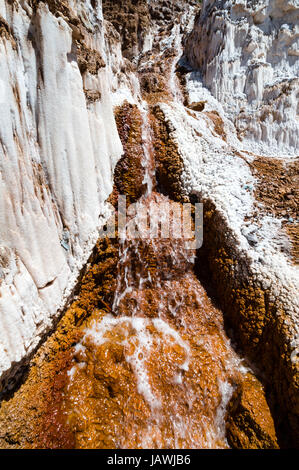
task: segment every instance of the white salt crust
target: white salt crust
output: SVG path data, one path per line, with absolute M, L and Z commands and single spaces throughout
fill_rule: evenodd
M 227 134 L 227 143 L 216 135 L 213 129 L 213 123 L 208 116 L 200 112 L 188 112 L 185 107 L 179 104 L 170 104 L 160 103 L 160 107 L 164 114 L 168 127 L 172 129 L 170 136 L 177 145 L 181 157 L 184 163 L 184 169 L 182 177 L 182 184 L 188 193 L 198 196 L 199 200 L 209 200 L 213 202 L 217 210 L 222 216 L 231 232 L 229 243 L 233 243 L 239 258 L 247 261 L 257 286 L 264 290 L 271 289 L 271 300 L 287 314 L 284 321 L 288 334 L 285 341 L 289 341 L 291 359 L 294 364 L 299 362 L 299 305 L 297 292 L 299 288 L 298 267 L 293 264 L 285 252 L 289 242 L 281 227 L 281 220 L 261 213 L 254 220 L 247 221 L 246 216 L 251 216 L 253 212 L 254 202 L 253 192 L 256 182 L 251 173 L 250 168 L 242 158 L 236 155 L 236 151 L 242 153 L 238 147 L 233 145 L 236 141 L 236 137 L 231 131 L 230 123 L 223 113 L 224 127 Z M 207 105 L 207 109 L 213 109 L 213 98 Z M 201 101 L 202 95 L 198 94 L 197 101 Z M 242 155 L 248 159 L 247 154 Z
M 71 50 L 71 30 L 64 19 L 54 17 L 42 3 L 39 7 L 37 18 L 30 26 L 32 12 L 26 1 L 20 1 L 18 10 L 13 15 L 8 2 L 0 2 L 0 13 L 12 28 L 17 46 L 14 50 L 11 41 L 0 37 L 0 338 L 0 375 L 33 350 L 49 327 L 71 292 L 80 268 L 84 265 L 97 238 L 99 228 L 107 219 L 109 212 L 104 202 L 112 190 L 112 171 L 122 151 L 113 115 L 113 106 L 120 105 L 126 100 L 143 108 L 138 79 L 132 72 L 124 72 L 126 60 L 121 56 L 121 46 L 116 37 L 107 42 L 103 33 L 110 26 L 103 22 L 100 1 L 96 13 L 88 2 L 72 2 L 73 7 L 94 32 L 87 37 L 90 47 L 99 51 L 108 65 L 95 76 L 87 75 L 83 81 Z M 249 150 L 283 157 L 282 147 L 289 157 L 295 154 L 298 141 L 298 120 L 294 117 L 296 102 L 294 87 L 298 64 L 295 45 L 298 8 L 297 2 L 261 1 L 250 9 L 243 0 L 218 3 L 218 15 L 211 12 L 209 6 L 214 2 L 204 1 L 202 17 L 206 19 L 207 27 L 202 35 L 200 19 L 183 48 L 194 70 L 187 74 L 187 90 L 190 102 L 205 101 L 205 111 L 217 111 L 224 122 L 227 144 L 216 134 L 212 120 L 205 113 L 187 111 L 181 103 L 182 97 L 175 89 L 178 83 L 174 76 L 170 83 L 175 102 L 161 105 L 184 163 L 183 185 L 188 192 L 213 201 L 226 222 L 240 257 L 247 260 L 256 280 L 263 289 L 270 288 L 273 300 L 287 312 L 285 320 L 291 352 L 290 359 L 294 364 L 298 363 L 298 272 L 282 251 L 289 242 L 281 231 L 281 220 L 260 215 L 255 222 L 245 222 L 245 216 L 250 215 L 254 204 L 253 192 L 255 181 L 247 164 L 235 153 Z M 280 31 L 288 23 L 290 51 L 286 54 L 287 33 L 280 36 L 283 43 L 277 43 L 272 33 L 273 24 Z M 86 105 L 83 88 L 102 93 L 100 101 Z M 266 66 L 253 62 L 260 50 L 269 52 Z M 258 43 L 250 53 L 244 42 L 244 31 Z M 239 140 L 235 125 L 240 129 L 241 120 L 246 126 L 243 142 Z M 179 39 L 171 35 L 161 47 L 166 47 L 175 42 L 180 52 Z M 251 82 L 258 84 L 258 90 L 242 83 L 252 69 Z M 274 110 L 283 133 L 283 146 L 276 121 L 270 122 Z M 270 109 L 269 118 L 262 122 L 259 117 L 263 111 Z M 151 32 L 145 45 L 145 50 L 149 48 L 155 34 Z M 274 18 L 271 23 L 262 13 L 265 9 Z M 286 82 L 288 93 L 281 93 L 281 82 Z M 258 15 L 252 20 L 253 11 Z M 244 158 L 251 159 L 246 152 Z
M 110 95 L 111 66 L 99 70 L 96 76 L 87 74 L 83 82 L 77 63 L 72 53 L 72 31 L 64 19 L 54 17 L 42 2 L 34 19 L 27 1 L 19 1 L 13 10 L 7 1 L 0 3 L 0 13 L 11 27 L 16 44 L 15 49 L 10 39 L 0 38 L 0 285 L 0 375 L 33 350 L 70 294 L 75 283 L 80 269 L 85 263 L 98 237 L 98 230 L 108 216 L 104 202 L 112 191 L 114 165 L 123 152 L 117 132 Z M 93 31 L 86 40 L 90 47 L 99 51 L 103 58 L 108 62 L 100 5 L 96 13 L 88 2 L 71 2 L 77 15 L 85 17 L 85 22 Z M 84 88 L 101 93 L 101 100 L 88 105 L 84 93 Z
M 203 83 L 217 100 L 221 102 L 231 121 L 235 124 L 246 148 L 260 154 L 284 156 L 298 155 L 299 141 L 298 103 L 299 67 L 299 4 L 297 0 L 261 0 L 257 1 L 239 0 L 203 0 L 201 13 L 195 24 L 194 29 L 187 41 L 185 50 L 187 58 L 192 66 L 200 71 Z

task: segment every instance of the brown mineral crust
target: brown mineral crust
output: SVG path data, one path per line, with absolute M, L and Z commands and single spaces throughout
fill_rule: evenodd
M 104 308 L 102 300 L 111 307 L 115 289 L 118 257 L 118 238 L 111 239 L 107 237 L 98 240 L 93 253 L 89 262 L 89 267 L 85 275 L 82 280 L 80 287 L 80 294 L 77 301 L 76 299 L 70 308 L 75 312 L 76 324 L 80 323 L 93 312 L 94 308 Z
M 192 0 L 179 0 L 175 2 L 171 0 L 161 0 L 157 2 L 152 2 L 149 6 L 150 14 L 152 19 L 162 30 L 165 29 L 165 24 L 170 28 L 174 25 L 172 24 L 179 22 L 181 14 L 185 11 L 186 2 L 190 5 L 196 5 L 196 1 Z
M 131 59 L 137 56 L 139 52 L 143 47 L 144 39 L 150 27 L 150 18 L 148 6 L 148 2 L 146 0 L 142 0 L 137 2 L 133 0 L 121 1 L 123 0 L 103 0 L 102 5 L 104 18 L 112 24 L 121 37 L 122 49 L 124 57 Z
M 144 169 L 142 166 L 143 151 L 142 140 L 142 117 L 136 105 L 132 105 L 126 102 L 120 107 L 116 108 L 115 112 L 115 116 L 119 134 L 124 150 L 124 154 L 117 164 L 114 173 L 114 179 L 115 185 L 119 194 L 127 196 L 130 203 L 136 202 L 142 195 L 145 191 L 145 185 L 143 184 L 144 174 Z
M 299 231 L 298 227 L 299 215 L 298 209 L 299 205 L 299 194 L 298 190 L 299 182 L 299 159 L 297 158 L 288 162 L 273 158 L 257 157 L 250 165 L 258 181 L 255 196 L 257 203 L 257 210 L 261 211 L 278 218 L 282 220 L 283 226 L 291 241 L 291 252 L 292 258 L 295 264 L 299 264 Z
M 103 59 L 98 51 L 91 49 L 87 47 L 83 40 L 79 40 L 75 42 L 77 43 L 76 51 L 78 66 L 81 74 L 88 72 L 93 75 L 97 75 L 100 68 L 104 68 L 106 65 Z
M 176 51 L 173 47 L 165 50 L 162 54 L 154 55 L 152 50 L 142 55 L 139 60 L 138 68 L 138 72 L 142 94 L 144 98 L 152 107 L 160 102 L 168 102 L 172 99 L 171 90 L 169 86 L 170 77 L 172 70 L 172 64 L 176 57 Z
M 111 23 L 120 36 L 124 56 L 136 64 L 138 64 L 137 68 L 143 97 L 149 104 L 155 104 L 162 100 L 166 101 L 172 97 L 169 88 L 169 79 L 172 62 L 177 52 L 174 48 L 168 48 L 161 54 L 159 47 L 159 41 L 163 39 L 180 19 L 181 15 L 184 11 L 186 2 L 182 1 L 161 0 L 157 1 L 153 4 L 149 4 L 146 0 L 136 2 L 132 0 L 125 2 L 121 1 L 103 0 L 103 10 L 104 18 Z M 155 34 L 151 50 L 144 51 L 145 39 L 149 31 L 155 27 Z M 195 5 L 196 2 L 189 0 L 188 3 Z
M 70 352 L 71 344 L 79 340 L 80 336 L 76 330 L 72 316 L 67 314 L 63 319 L 54 335 L 40 349 L 32 361 L 28 374 L 18 391 L 10 398 L 2 401 L 0 412 L 0 448 L 69 448 L 74 446 L 73 436 L 65 424 L 63 417 L 60 413 L 59 405 L 62 398 L 62 394 L 66 381 L 66 372 L 70 364 L 71 357 Z
M 29 3 L 31 7 L 35 10 L 37 9 L 39 4 L 43 3 L 47 4 L 52 14 L 62 14 L 66 17 L 71 17 L 71 10 L 67 0 L 66 1 L 58 0 L 43 0 L 45 1 L 37 0 L 29 0 Z
M 0 15 L 0 38 L 4 38 L 11 41 L 13 48 L 16 48 L 16 43 L 14 38 L 13 33 L 10 27 L 4 18 Z
M 225 132 L 224 129 L 224 124 L 222 119 L 217 111 L 210 111 L 204 113 L 209 117 L 212 122 L 214 126 L 214 130 L 218 136 L 219 136 L 226 142 L 227 137 Z
M 70 449 L 75 447 L 75 435 L 66 423 L 65 418 L 61 410 L 61 404 L 68 379 L 67 372 L 71 364 L 72 357 L 70 345 L 68 345 L 68 350 L 64 353 L 57 351 L 57 357 L 54 356 L 52 363 L 48 368 L 48 376 L 43 377 L 43 370 L 40 376 L 40 384 L 43 391 L 42 397 L 38 391 L 38 393 L 41 403 L 37 405 L 41 413 L 39 422 L 35 424 L 37 433 L 32 444 L 32 448 L 47 449 Z M 72 341 L 77 341 L 80 337 L 79 331 Z
M 280 444 L 284 446 L 290 443 L 297 445 L 299 433 L 299 415 L 298 411 L 299 383 L 298 367 L 290 361 L 289 331 L 285 322 L 286 314 L 282 306 L 278 307 L 277 302 L 269 290 L 264 288 L 251 272 L 246 258 L 241 258 L 234 247 L 235 243 L 234 238 L 222 216 L 210 201 L 202 201 L 204 205 L 204 228 L 205 232 L 203 246 L 198 252 L 197 261 L 197 270 L 199 278 L 207 288 L 210 296 L 216 300 L 224 313 L 228 329 L 233 329 L 233 337 L 243 353 L 254 363 L 258 365 L 259 373 L 263 378 L 267 395 L 275 421 Z
M 156 177 L 159 190 L 161 193 L 169 195 L 172 200 L 180 202 L 188 202 L 189 200 L 183 188 L 181 181 L 181 177 L 183 169 L 183 163 L 176 144 L 171 137 L 171 130 L 160 107 L 158 105 L 153 107 L 152 118 L 152 124 L 154 135 L 154 144 L 156 159 Z
M 226 426 L 227 430 L 227 439 L 232 448 L 247 449 L 271 449 L 278 448 L 278 446 L 273 419 L 270 413 L 264 393 L 262 385 L 256 379 L 252 374 L 247 374 L 246 378 L 236 389 L 228 406 Z
M 138 56 L 143 50 L 145 39 L 153 24 L 157 26 L 159 36 L 167 33 L 180 19 L 181 14 L 185 11 L 186 0 L 178 0 L 174 2 L 171 0 L 160 0 L 150 4 L 147 0 L 129 0 L 125 1 L 121 0 L 103 0 L 103 13 L 105 20 L 110 22 L 119 34 L 121 39 L 123 55 L 131 60 L 136 60 Z M 196 5 L 196 1 L 188 0 L 189 4 Z
M 152 105 L 158 102 L 163 101 L 169 100 L 170 96 L 167 87 L 167 81 L 166 77 L 162 72 L 156 71 L 144 72 L 141 71 L 139 74 L 140 78 L 140 83 L 143 94 L 145 100 Z
M 84 93 L 87 101 L 89 103 L 94 103 L 101 100 L 101 94 L 99 91 L 95 91 L 87 89 L 84 89 Z
M 23 384 L 16 391 L 1 402 L 0 413 L 0 448 L 73 448 L 75 444 L 74 434 L 67 424 L 61 407 L 63 396 L 68 378 L 67 372 L 71 365 L 73 354 L 72 347 L 80 340 L 82 333 L 80 327 L 98 306 L 109 312 L 102 302 L 102 298 L 107 306 L 111 303 L 115 282 L 118 252 L 117 241 L 105 238 L 99 240 L 89 261 L 90 266 L 81 280 L 78 297 L 72 304 L 58 324 L 55 331 L 38 351 L 29 364 L 28 371 L 23 380 Z
M 206 101 L 202 101 L 198 102 L 193 102 L 187 107 L 193 110 L 198 112 L 202 112 L 205 108 Z

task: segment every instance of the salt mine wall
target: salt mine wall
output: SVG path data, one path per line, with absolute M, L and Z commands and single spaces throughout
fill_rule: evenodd
M 298 102 L 299 44 L 298 40 L 299 30 L 299 10 L 297 1 L 281 0 L 251 1 L 245 0 L 216 1 L 204 0 L 200 14 L 196 21 L 194 29 L 187 43 L 187 56 L 191 64 L 201 72 L 203 82 L 215 98 L 223 104 L 224 108 L 234 123 L 240 139 L 247 141 L 248 149 L 259 152 L 264 152 L 271 156 L 277 154 L 286 156 L 298 154 Z
M 114 167 L 123 150 L 117 133 L 109 91 L 109 67 L 107 60 L 101 6 L 93 8 L 90 2 L 70 2 L 70 6 L 59 13 L 56 2 L 8 2 L 0 1 L 0 77 L 1 81 L 0 128 L 1 153 L 0 240 L 0 325 L 0 373 L 2 374 L 33 350 L 70 294 L 80 270 L 87 259 L 97 238 L 98 230 L 102 223 L 100 217 L 105 217 L 105 201 L 111 192 Z
M 116 194 L 124 192 L 133 203 L 143 195 L 145 180 L 143 154 L 147 155 L 149 142 L 156 163 L 151 175 L 160 193 L 176 201 L 204 204 L 204 241 L 196 256 L 196 274 L 212 300 L 223 312 L 225 327 L 267 392 L 252 395 L 263 398 L 271 432 L 251 441 L 246 434 L 232 431 L 231 442 L 238 446 L 277 446 L 273 418 L 279 441 L 284 445 L 299 436 L 298 369 L 299 365 L 298 244 L 298 144 L 299 5 L 295 0 L 205 0 L 79 1 L 0 0 L 0 346 L 0 382 L 5 393 L 15 382 L 14 377 L 22 364 L 28 362 L 62 313 L 67 313 L 50 346 L 51 354 L 65 341 L 72 345 L 72 335 L 66 341 L 64 335 L 68 327 L 73 335 L 73 319 L 92 315 L 100 297 L 112 310 L 119 250 L 97 239 L 110 214 L 109 202 L 115 203 Z M 28 389 L 21 393 L 21 403 L 27 403 Z M 72 294 L 79 278 L 79 293 L 78 299 Z M 257 432 L 259 436 L 261 420 L 254 416 Z M 222 409 L 222 437 L 225 441 L 224 414 Z M 249 380 L 253 390 L 262 389 L 258 384 Z M 109 319 L 106 323 L 114 328 L 118 321 Z M 86 274 L 83 281 L 79 275 L 83 267 Z M 231 431 L 237 422 L 232 418 Z M 48 370 L 43 375 L 50 381 Z

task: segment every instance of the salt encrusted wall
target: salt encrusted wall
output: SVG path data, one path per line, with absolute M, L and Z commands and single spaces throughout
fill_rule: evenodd
M 181 63 L 185 69 L 186 100 L 192 110 L 163 105 L 162 110 L 172 130 L 172 137 L 175 141 L 184 164 L 182 179 L 184 188 L 205 204 L 207 214 L 204 225 L 204 244 L 216 292 L 234 329 L 235 338 L 249 357 L 253 359 L 268 384 L 269 395 L 275 396 L 278 420 L 285 420 L 286 429 L 292 429 L 292 435 L 298 440 L 299 419 L 298 400 L 299 335 L 298 328 L 298 268 L 289 254 L 289 246 L 297 241 L 288 239 L 287 228 L 298 229 L 298 219 L 283 216 L 283 209 L 274 212 L 272 203 L 266 200 L 257 201 L 258 187 L 263 177 L 262 173 L 254 172 L 254 166 L 263 153 L 265 167 L 277 157 L 283 168 L 289 168 L 297 161 L 299 136 L 298 103 L 299 93 L 298 26 L 299 2 L 278 0 L 266 1 L 212 1 L 206 0 L 184 45 L 184 57 Z M 276 187 L 284 207 L 288 212 L 288 204 L 280 188 Z
M 65 9 L 62 2 L 8 1 L 0 0 L 0 240 L 0 376 L 33 350 L 72 290 L 80 269 L 86 261 L 97 238 L 98 229 L 105 219 L 106 210 L 104 203 L 111 191 L 114 165 L 123 151 L 115 124 L 109 86 L 111 70 L 107 56 L 100 2 L 69 2 L 69 7 Z
M 16 2 L 0 2 L 0 296 L 0 375 L 31 352 L 50 326 L 59 308 L 63 306 L 76 280 L 80 267 L 84 264 L 97 237 L 98 227 L 105 219 L 106 210 L 103 204 L 111 191 L 113 168 L 122 151 L 114 120 L 112 103 L 119 106 L 125 100 L 140 105 L 140 85 L 134 66 L 122 57 L 122 47 L 117 31 L 103 21 L 100 2 L 67 2 L 52 1 L 20 1 Z M 169 83 L 176 102 L 160 104 L 160 109 L 171 129 L 171 138 L 175 141 L 183 163 L 182 184 L 186 192 L 213 204 L 223 220 L 221 227 L 222 246 L 234 246 L 234 257 L 236 264 L 230 278 L 240 281 L 240 274 L 246 279 L 249 269 L 254 287 L 269 294 L 278 311 L 282 311 L 281 327 L 277 334 L 282 347 L 286 349 L 285 364 L 279 368 L 289 377 L 284 382 L 286 388 L 291 389 L 298 366 L 298 272 L 283 249 L 289 243 L 279 218 L 261 213 L 253 217 L 255 203 L 254 192 L 257 182 L 246 162 L 256 158 L 241 150 L 247 149 L 281 155 L 295 153 L 298 130 L 296 116 L 296 56 L 287 54 L 286 42 L 280 44 L 276 37 L 285 22 L 295 31 L 296 7 L 290 12 L 284 10 L 284 18 L 254 20 L 258 5 L 269 13 L 278 2 L 220 2 L 203 2 L 203 9 L 184 47 L 185 54 L 194 69 L 185 75 L 185 102 L 200 104 L 199 108 L 190 110 L 183 105 L 176 78 Z M 251 66 L 258 47 L 268 54 L 267 77 L 258 70 L 264 70 L 264 65 Z M 249 54 L 245 46 L 246 40 L 254 34 L 256 45 Z M 283 401 L 290 403 L 291 393 L 280 394 Z M 271 326 L 280 323 L 278 316 L 271 319 Z M 241 130 L 240 121 L 246 123 L 246 130 Z M 181 37 L 172 37 L 177 46 Z M 258 324 L 253 332 L 260 336 Z M 290 404 L 291 414 L 297 406 Z M 269 77 L 276 83 L 270 86 Z M 278 6 L 272 15 L 277 16 Z
M 298 155 L 299 137 L 298 103 L 299 85 L 299 4 L 297 0 L 203 0 L 201 14 L 197 19 L 194 30 L 187 42 L 187 57 L 192 66 L 200 70 L 203 82 L 216 99 L 220 101 L 236 126 L 239 137 L 245 141 L 248 149 L 258 153 L 264 152 L 269 155 Z

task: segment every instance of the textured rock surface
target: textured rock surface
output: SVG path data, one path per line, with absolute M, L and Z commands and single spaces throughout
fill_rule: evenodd
M 227 437 L 230 444 L 233 448 L 251 449 L 256 448 L 270 449 L 277 448 L 277 442 L 273 419 L 267 407 L 267 403 L 263 391 L 261 384 L 252 376 L 248 373 L 247 378 L 234 393 L 227 411 L 228 416 L 227 423 Z
M 265 385 L 265 390 L 250 382 L 235 394 L 228 421 L 231 444 L 240 447 L 275 447 L 277 443 L 267 401 L 270 405 L 281 443 L 286 435 L 298 443 L 299 427 L 299 403 L 298 268 L 294 265 L 298 233 L 295 178 L 298 174 L 295 154 L 298 137 L 296 75 L 298 71 L 296 44 L 298 7 L 291 1 L 204 1 L 192 32 L 182 45 L 183 33 L 191 28 L 195 2 L 174 2 L 159 0 L 149 2 L 103 2 L 105 14 L 112 24 L 103 21 L 100 2 L 13 2 L 6 2 L 0 11 L 0 42 L 5 61 L 0 61 L 1 139 L 3 156 L 0 209 L 1 222 L 0 273 L 1 340 L 0 363 L 4 371 L 31 351 L 49 326 L 78 272 L 97 234 L 98 216 L 105 213 L 103 203 L 112 189 L 111 173 L 122 151 L 111 108 L 117 106 L 116 118 L 125 153 L 115 169 L 116 188 L 135 199 L 142 194 L 140 164 L 144 135 L 141 122 L 149 108 L 156 159 L 157 189 L 175 199 L 205 202 L 204 245 L 198 253 L 198 275 L 219 302 L 238 345 L 258 367 L 256 372 Z M 66 385 L 66 373 L 72 359 L 71 345 L 78 340 L 76 327 L 95 309 L 111 303 L 115 280 L 116 248 L 97 246 L 96 256 L 81 286 L 83 291 L 53 336 L 32 362 L 28 380 L 11 401 L 5 402 L 1 409 L 3 420 L 0 437 L 6 446 L 32 445 L 36 412 L 42 429 L 44 416 L 49 418 L 49 434 L 44 442 L 33 444 L 45 446 L 53 438 L 54 448 L 65 431 L 55 423 L 55 403 L 59 401 Z M 44 383 L 40 393 L 41 408 L 31 403 L 31 396 L 39 387 L 39 371 L 42 367 Z M 75 445 L 66 430 L 64 446 Z M 24 417 L 19 414 L 18 403 L 24 404 Z M 24 434 L 27 420 L 34 426 Z M 286 204 L 280 204 L 283 185 Z M 267 419 L 262 423 L 261 411 L 264 407 Z M 138 167 L 136 182 L 131 165 Z M 281 177 L 270 178 L 273 171 L 281 173 Z M 115 189 L 110 199 L 114 203 L 117 193 Z
M 70 2 L 73 7 L 66 7 L 64 2 L 21 2 L 1 2 L 0 73 L 1 102 L 0 107 L 0 283 L 0 375 L 32 351 L 71 291 L 80 269 L 88 257 L 97 237 L 100 216 L 105 214 L 104 202 L 112 190 L 113 167 L 123 151 L 118 136 L 109 95 L 109 66 L 105 67 L 106 50 L 100 6 L 91 6 L 90 2 Z
M 197 93 L 193 90 L 200 82 L 193 82 L 192 71 L 186 82 L 191 89 L 190 102 L 206 102 L 204 111 L 190 111 L 181 105 L 159 104 L 171 131 L 170 137 L 176 144 L 183 167 L 181 183 L 187 194 L 205 204 L 204 244 L 198 255 L 201 275 L 209 277 L 208 282 L 213 286 L 213 294 L 217 296 L 238 341 L 243 350 L 257 363 L 261 373 L 268 377 L 268 390 L 274 401 L 280 405 L 278 415 L 286 427 L 292 424 L 294 436 L 298 436 L 298 353 L 299 349 L 298 324 L 298 268 L 293 262 L 289 248 L 290 241 L 282 223 L 285 219 L 270 209 L 260 201 L 257 208 L 254 191 L 260 176 L 254 173 L 252 163 L 255 157 L 242 152 L 234 129 L 217 103 L 199 88 Z M 223 123 L 219 127 L 219 117 Z
M 199 257 L 201 275 L 206 276 L 227 315 L 228 322 L 233 326 L 235 336 L 242 348 L 257 363 L 261 373 L 268 377 L 268 393 L 272 398 L 282 428 L 292 426 L 294 442 L 298 439 L 298 362 L 299 341 L 298 328 L 298 266 L 293 265 L 297 250 L 298 224 L 292 203 L 296 199 L 297 159 L 292 160 L 291 154 L 295 152 L 298 133 L 297 107 L 299 98 L 294 94 L 282 93 L 278 101 L 268 93 L 269 77 L 250 76 L 250 86 L 261 86 L 261 95 L 251 95 L 246 87 L 250 61 L 243 46 L 259 27 L 259 41 L 255 51 L 262 47 L 268 51 L 268 68 L 275 77 L 292 84 L 298 72 L 298 59 L 293 55 L 289 56 L 286 43 L 276 44 L 276 38 L 284 23 L 293 24 L 290 41 L 295 42 L 297 9 L 294 2 L 280 2 L 280 8 L 273 9 L 277 2 L 232 2 L 203 2 L 202 12 L 195 22 L 194 30 L 185 42 L 185 55 L 191 63 L 181 62 L 185 69 L 186 101 L 191 111 L 178 105 L 175 109 L 168 105 L 161 106 L 167 121 L 172 128 L 172 139 L 176 141 L 183 164 L 182 182 L 187 192 L 206 203 L 204 245 Z M 246 135 L 247 143 L 241 142 L 237 119 L 239 107 L 243 105 L 245 121 L 250 124 Z M 235 79 L 230 66 L 239 70 L 243 93 L 241 102 L 237 95 L 238 87 L 234 88 Z M 267 110 L 266 125 L 269 133 L 261 134 L 259 112 L 267 105 L 271 106 Z M 256 26 L 252 13 L 263 6 L 268 15 Z M 247 148 L 265 150 L 272 158 L 262 158 L 252 152 L 243 151 Z M 281 113 L 277 121 L 270 119 L 273 110 Z M 273 160 L 273 148 L 279 155 L 279 160 Z M 280 132 L 286 132 L 285 140 L 280 142 Z M 271 9 L 274 21 L 268 16 Z M 256 141 L 258 145 L 253 147 L 250 142 Z M 251 126 L 251 116 L 256 124 Z
M 124 247 L 115 240 L 104 239 L 98 242 L 91 258 L 77 298 L 60 322 L 55 332 L 39 350 L 32 361 L 24 382 L 11 399 L 3 401 L 0 411 L 0 447 L 9 448 L 192 448 L 226 448 L 226 405 L 230 401 L 232 409 L 227 420 L 232 445 L 249 448 L 277 447 L 275 432 L 269 409 L 261 384 L 255 379 L 249 378 L 246 365 L 233 350 L 223 328 L 223 315 L 211 302 L 193 271 L 192 253 L 185 249 L 181 239 L 158 239 L 126 240 Z M 118 162 L 123 171 L 115 171 L 115 187 L 111 202 L 115 201 L 118 188 L 134 200 L 136 196 L 136 187 L 142 183 L 134 171 L 142 157 L 140 138 L 142 123 L 137 107 L 125 104 L 117 110 L 117 123 L 125 150 L 125 157 Z M 156 156 L 160 153 L 161 145 L 166 147 L 159 165 L 166 167 L 175 152 L 161 113 L 155 115 L 160 125 L 156 137 Z M 247 394 L 242 401 L 246 407 L 244 419 L 238 393 L 232 396 L 234 388 Z M 177 190 L 170 173 L 168 185 L 166 172 L 163 179 L 165 193 L 168 188 Z M 147 200 L 153 198 L 166 202 L 167 198 L 154 192 Z
M 187 42 L 186 52 L 189 62 L 201 72 L 203 83 L 223 105 L 225 110 L 234 122 L 239 136 L 247 147 L 270 154 L 298 155 L 299 131 L 298 116 L 299 30 L 299 6 L 297 1 L 289 0 L 264 0 L 260 1 L 240 0 L 203 0 L 201 13 L 196 22 L 195 27 Z

